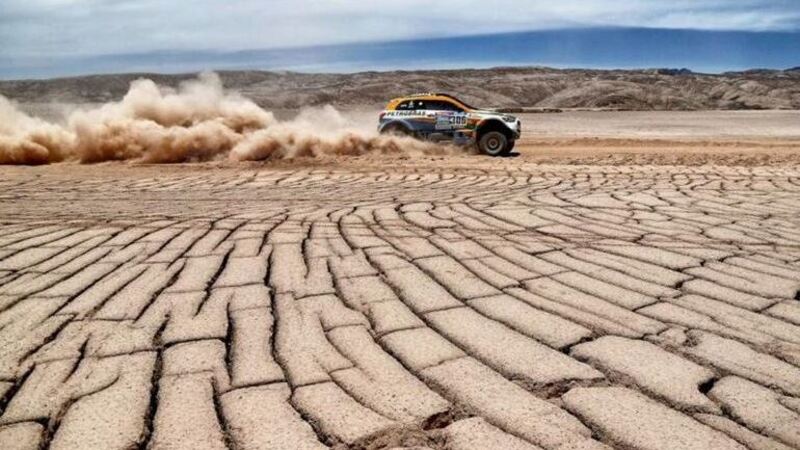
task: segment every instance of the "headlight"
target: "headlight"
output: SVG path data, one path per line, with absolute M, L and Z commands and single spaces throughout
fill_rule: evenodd
M 513 116 L 504 116 L 503 115 L 502 120 L 506 122 L 512 123 L 516 122 L 517 118 Z

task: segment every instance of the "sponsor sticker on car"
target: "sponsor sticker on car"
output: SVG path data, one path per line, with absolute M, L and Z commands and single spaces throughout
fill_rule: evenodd
M 438 130 L 450 130 L 460 128 L 466 125 L 467 121 L 467 118 L 465 114 L 459 114 L 452 112 L 442 112 L 437 115 L 436 128 Z

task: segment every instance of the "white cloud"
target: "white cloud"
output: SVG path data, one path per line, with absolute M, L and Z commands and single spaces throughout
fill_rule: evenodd
M 13 58 L 70 56 L 144 52 L 173 49 L 235 50 L 458 35 L 587 26 L 629 26 L 674 28 L 750 30 L 794 30 L 800 28 L 800 0 L 510 0 L 445 2 L 433 0 L 194 0 L 0 0 L 0 57 Z

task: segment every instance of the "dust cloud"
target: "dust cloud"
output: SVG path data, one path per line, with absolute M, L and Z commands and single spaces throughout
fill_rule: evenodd
M 250 100 L 236 93 L 225 90 L 219 77 L 213 73 L 203 73 L 197 79 L 183 83 L 176 89 L 161 87 L 146 78 L 134 81 L 121 101 L 108 103 L 88 110 L 76 110 L 68 114 L 62 123 L 51 123 L 24 113 L 12 102 L 0 95 L 0 164 L 43 164 L 65 161 L 92 163 L 115 160 L 148 163 L 172 163 L 210 161 L 227 159 L 239 161 L 344 155 L 391 154 L 409 155 L 442 153 L 452 151 L 445 147 L 408 138 L 377 135 L 374 121 L 368 125 L 355 123 L 331 107 L 303 110 L 294 120 L 282 121 Z

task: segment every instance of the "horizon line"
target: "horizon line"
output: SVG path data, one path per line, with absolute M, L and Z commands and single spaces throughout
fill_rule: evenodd
M 78 56 L 21 58 L 1 57 L 0 80 L 65 78 L 95 74 L 146 73 L 175 74 L 200 72 L 206 70 L 257 70 L 273 72 L 320 73 L 347 73 L 428 70 L 451 70 L 455 67 L 479 69 L 494 67 L 547 67 L 564 70 L 579 68 L 587 70 L 642 70 L 664 68 L 686 68 L 695 73 L 717 74 L 762 69 L 785 70 L 800 66 L 800 31 L 702 30 L 697 29 L 601 26 L 597 27 L 578 27 L 412 39 L 368 41 L 304 46 L 226 50 L 216 49 L 160 49 L 151 51 Z M 642 40 L 650 40 L 655 47 L 642 47 Z M 751 58 L 753 63 L 737 60 L 737 56 Z M 470 54 L 465 48 L 480 50 Z M 697 56 L 705 50 L 706 57 Z M 398 55 L 392 59 L 392 51 Z

